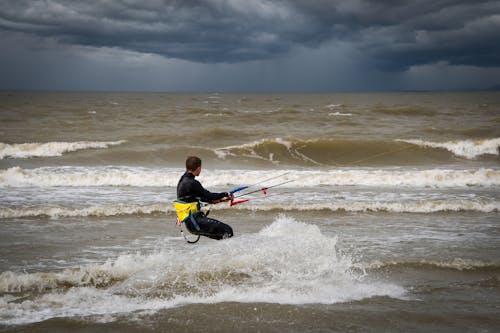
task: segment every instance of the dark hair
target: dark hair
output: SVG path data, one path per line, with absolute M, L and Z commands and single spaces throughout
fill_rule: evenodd
M 199 157 L 193 156 L 189 156 L 186 160 L 186 169 L 189 171 L 194 171 L 199 167 L 201 166 L 201 160 Z

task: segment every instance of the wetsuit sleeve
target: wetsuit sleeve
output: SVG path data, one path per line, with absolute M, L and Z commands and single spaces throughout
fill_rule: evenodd
M 228 195 L 227 194 L 226 192 L 217 193 L 211 192 L 205 189 L 201 184 L 201 183 L 196 180 L 194 180 L 193 193 L 195 193 L 197 197 L 199 197 L 201 201 L 210 203 L 214 201 L 214 200 L 218 200 L 223 198 Z

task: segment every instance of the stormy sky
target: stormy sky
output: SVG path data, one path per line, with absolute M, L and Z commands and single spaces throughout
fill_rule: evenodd
M 0 4 L 0 89 L 139 91 L 188 91 L 295 92 L 480 89 L 500 84 L 500 1 L 462 0 L 208 0 L 115 0 L 101 1 L 43 0 L 39 1 L 3 0 Z

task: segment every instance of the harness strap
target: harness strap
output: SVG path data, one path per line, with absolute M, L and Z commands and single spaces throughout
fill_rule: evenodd
M 199 232 L 201 230 L 200 227 L 197 222 L 195 218 L 194 214 L 190 214 L 189 217 L 190 220 L 196 230 L 197 231 Z
M 201 236 L 199 235 L 197 235 L 197 238 L 193 241 L 189 240 L 184 233 L 181 225 L 179 224 L 181 234 L 186 241 L 186 242 L 190 244 L 194 244 L 198 242 Z

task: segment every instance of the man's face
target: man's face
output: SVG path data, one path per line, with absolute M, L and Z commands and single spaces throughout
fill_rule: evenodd
M 201 172 L 201 168 L 203 167 L 199 166 L 193 173 L 195 176 L 199 176 Z

